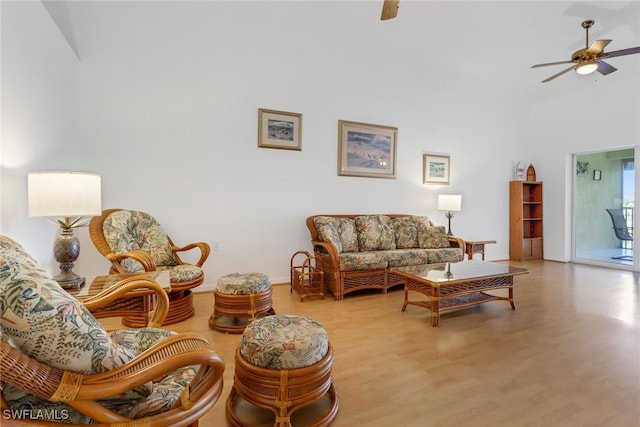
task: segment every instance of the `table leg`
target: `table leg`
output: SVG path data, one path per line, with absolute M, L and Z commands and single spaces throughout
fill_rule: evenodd
M 404 312 L 405 312 L 408 302 L 408 279 L 405 279 L 404 282 L 404 299 L 403 306 L 401 311 Z
M 432 327 L 439 327 L 439 315 L 440 287 L 432 287 L 431 290 L 432 297 L 431 301 L 432 315 Z
M 513 278 L 511 278 L 511 285 L 509 288 L 509 301 L 513 310 L 515 310 L 514 296 L 513 287 Z
M 484 244 L 476 244 L 478 245 L 473 245 L 472 252 L 475 253 L 479 253 L 482 255 L 482 259 L 484 262 L 485 258 Z
M 473 245 L 468 244 L 467 246 L 466 244 L 466 250 L 469 261 L 473 259 Z

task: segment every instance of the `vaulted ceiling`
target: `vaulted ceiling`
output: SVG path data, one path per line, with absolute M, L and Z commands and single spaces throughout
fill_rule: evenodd
M 42 1 L 72 48 L 81 60 L 89 56 L 93 58 L 108 54 L 122 42 L 121 35 L 133 31 L 137 24 L 126 17 L 127 7 L 146 8 L 148 20 L 157 20 L 156 10 L 171 5 L 176 23 L 175 27 L 166 26 L 166 32 L 180 31 L 186 24 L 197 38 L 217 28 L 222 21 L 237 20 L 239 32 L 227 34 L 229 44 L 243 37 L 243 26 L 257 27 L 266 10 L 278 10 L 280 15 L 288 15 L 294 29 L 299 25 L 319 27 L 318 37 L 326 37 L 330 43 L 332 29 L 349 26 L 367 42 L 378 43 L 381 55 L 391 51 L 406 56 L 402 66 L 430 69 L 448 65 L 468 70 L 470 78 L 500 80 L 517 90 L 528 87 L 535 93 L 541 80 L 563 69 L 561 65 L 530 70 L 530 66 L 537 63 L 569 60 L 572 52 L 585 46 L 585 33 L 579 24 L 587 18 L 597 22 L 590 32 L 590 41 L 603 38 L 613 39 L 608 51 L 640 46 L 640 1 L 592 1 L 567 2 L 557 1 L 498 1 L 494 2 L 472 1 L 402 1 L 397 18 L 387 21 L 379 21 L 383 1 L 267 2 L 175 1 L 171 2 L 93 1 Z M 640 55 L 609 60 L 619 71 L 607 77 L 594 74 L 594 78 L 620 79 L 640 79 Z M 550 83 L 558 90 L 571 87 L 577 79 L 573 72 Z M 317 10 L 319 3 L 326 14 L 304 14 L 305 10 Z M 316 15 L 319 22 L 295 22 L 296 19 L 309 20 Z M 349 40 L 343 40 L 344 49 L 349 49 Z

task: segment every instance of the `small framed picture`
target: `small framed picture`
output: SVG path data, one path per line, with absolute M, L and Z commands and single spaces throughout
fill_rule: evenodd
M 426 184 L 449 184 L 450 170 L 450 156 L 423 154 L 423 182 Z
M 338 155 L 338 176 L 352 176 L 396 179 L 396 157 L 398 129 L 394 127 L 339 120 Z
M 259 109 L 258 128 L 258 147 L 294 150 L 301 150 L 302 114 L 280 111 L 264 109 Z
M 600 170 L 594 170 L 593 173 L 593 180 L 599 181 L 600 180 L 601 180 L 602 175 L 602 171 Z

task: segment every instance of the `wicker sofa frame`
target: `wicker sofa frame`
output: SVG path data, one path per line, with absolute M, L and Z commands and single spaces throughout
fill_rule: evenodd
M 378 289 L 386 293 L 388 289 L 404 284 L 404 278 L 389 272 L 389 268 L 349 271 L 340 271 L 339 256 L 338 250 L 332 243 L 320 241 L 314 219 L 320 216 L 338 218 L 344 218 L 355 219 L 356 217 L 371 214 L 324 214 L 310 216 L 305 221 L 311 235 L 311 241 L 315 256 L 320 259 L 323 270 L 325 288 L 330 290 L 337 301 L 343 300 L 346 294 L 364 289 Z M 464 239 L 454 236 L 447 236 L 451 247 L 465 249 Z M 393 218 L 409 217 L 413 215 L 407 214 L 381 214 Z

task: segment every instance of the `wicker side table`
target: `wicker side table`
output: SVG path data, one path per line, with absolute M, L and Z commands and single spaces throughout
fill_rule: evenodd
M 475 253 L 481 254 L 483 262 L 485 259 L 485 244 L 494 244 L 497 242 L 494 240 L 485 240 L 483 241 L 465 241 L 465 252 L 467 255 L 469 260 L 473 259 Z
M 301 302 L 308 296 L 320 296 L 324 300 L 324 287 L 322 261 L 318 258 L 313 256 L 307 251 L 298 251 L 292 255 L 290 262 L 290 292 L 296 291 L 300 298 Z

